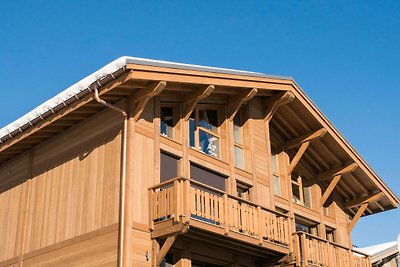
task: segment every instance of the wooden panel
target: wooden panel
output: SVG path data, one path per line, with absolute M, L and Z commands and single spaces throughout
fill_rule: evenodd
M 267 133 L 266 132 L 266 123 L 263 118 L 264 108 L 259 98 L 254 98 L 251 105 L 252 111 L 251 111 L 253 118 L 251 122 L 252 131 L 253 139 L 253 157 L 252 157 L 255 162 L 254 166 L 255 168 L 254 172 L 257 178 L 261 178 L 267 181 L 269 174 L 269 165 L 270 159 L 268 153 L 267 146 L 269 146 L 269 140 L 266 140 Z
M 268 186 L 261 183 L 257 183 L 256 188 L 257 189 L 258 203 L 256 203 L 262 205 L 260 206 L 270 207 L 270 195 L 269 197 L 270 190 Z
M 134 266 L 151 266 L 151 261 L 146 259 L 146 252 L 148 252 L 150 256 L 151 252 L 151 248 L 152 250 L 151 244 L 150 233 L 144 232 L 137 230 L 133 229 L 131 233 L 133 242 L 132 243 L 132 247 L 130 248 L 132 260 L 133 260 Z
M 154 103 L 154 99 L 150 99 L 147 104 L 141 115 L 141 116 L 137 123 L 138 126 L 146 129 L 153 133 L 154 130 L 153 120 L 154 116 L 154 108 L 155 110 Z
M 118 113 L 106 110 L 41 145 L 35 151 L 33 159 L 33 169 L 34 177 L 31 181 L 27 219 L 27 228 L 24 247 L 24 252 L 30 252 L 112 224 L 118 222 L 118 197 L 120 174 L 120 163 L 121 137 L 118 133 L 122 121 Z
M 0 262 L 18 256 L 21 249 L 21 244 L 23 229 L 23 212 L 26 206 L 25 204 L 26 200 L 27 184 L 26 180 L 29 175 L 29 165 L 30 159 L 29 154 L 24 154 L 1 166 L 0 171 L 0 226 Z
M 23 263 L 23 266 L 42 266 L 40 267 L 51 266 L 117 266 L 118 231 L 113 232 L 107 233 L 84 241 L 78 242 L 68 246 L 53 250 L 49 252 L 32 257 L 27 256 Z
M 144 224 L 148 225 L 148 220 L 149 216 L 148 211 L 148 188 L 154 184 L 152 184 L 153 178 L 154 152 L 154 144 L 153 139 L 147 137 L 140 134 L 136 133 L 134 138 L 135 142 L 135 170 L 133 188 L 133 202 L 137 203 L 135 211 L 133 215 L 133 221 Z

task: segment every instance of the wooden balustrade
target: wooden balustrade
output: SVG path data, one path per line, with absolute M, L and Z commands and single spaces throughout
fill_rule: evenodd
M 290 238 L 289 233 L 289 221 L 287 215 L 277 212 L 229 194 L 225 192 L 196 181 L 184 178 L 176 178 L 171 180 L 150 188 L 150 223 L 151 227 L 160 222 L 171 219 L 178 221 L 182 218 L 187 221 L 194 220 L 209 224 L 225 229 L 225 234 L 229 234 L 230 231 L 245 235 L 254 238 L 256 243 L 268 242 L 288 247 Z
M 324 266 L 331 267 L 338 266 L 361 267 L 371 267 L 370 259 L 368 255 L 350 249 L 345 247 L 311 235 L 303 232 L 298 232 L 293 235 L 294 251 L 294 259 L 297 266 Z

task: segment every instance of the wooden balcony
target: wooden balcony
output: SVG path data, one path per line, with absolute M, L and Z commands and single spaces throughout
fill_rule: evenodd
M 287 215 L 271 210 L 196 181 L 183 178 L 176 178 L 149 188 L 149 203 L 150 227 L 152 231 L 152 238 L 161 238 L 174 232 L 183 233 L 190 237 L 200 230 L 207 240 L 218 240 L 219 245 L 225 242 L 256 248 L 263 253 L 268 253 L 281 255 L 288 254 L 290 238 L 289 229 L 289 221 Z
M 303 232 L 298 232 L 293 235 L 294 251 L 294 259 L 297 266 L 305 267 L 306 266 L 334 267 L 338 266 L 355 267 L 371 267 L 370 259 L 368 255 L 345 247 L 311 235 Z

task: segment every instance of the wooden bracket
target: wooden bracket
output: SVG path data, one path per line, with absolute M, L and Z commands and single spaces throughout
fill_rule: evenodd
M 159 266 L 167 253 L 173 244 L 176 239 L 177 235 L 177 233 L 176 233 L 169 235 L 162 246 L 158 252 L 156 256 L 156 266 Z
M 136 121 L 139 119 L 145 107 L 150 99 L 155 96 L 159 94 L 163 91 L 167 84 L 166 81 L 160 81 L 156 83 L 152 83 L 151 85 L 144 89 L 139 92 L 133 94 L 131 98 L 132 100 L 131 104 L 136 104 L 135 110 L 134 111 L 132 115 L 133 115 L 133 120 Z
M 294 100 L 295 98 L 293 92 L 289 91 L 284 91 L 286 92 L 281 92 L 272 96 L 267 98 L 264 102 L 264 105 L 266 108 L 264 115 L 264 120 L 269 122 L 272 118 L 274 114 L 279 107 L 284 105 Z
M 229 117 L 228 115 L 229 120 L 233 120 L 236 114 L 242 105 L 243 104 L 248 101 L 252 99 L 256 94 L 258 90 L 255 88 L 251 89 L 248 89 L 243 92 L 236 95 L 232 97 L 229 101 L 228 107 L 228 111 Z
M 344 206 L 346 209 L 349 208 L 355 207 L 363 204 L 364 203 L 369 203 L 377 201 L 385 194 L 383 192 L 379 192 L 371 196 L 371 195 L 366 196 L 356 199 L 348 201 Z
M 156 255 L 156 266 L 159 266 L 173 244 L 179 234 L 183 234 L 189 231 L 189 224 L 187 223 L 182 223 L 184 224 L 179 224 L 180 228 L 180 231 L 169 234 L 164 243 Z
M 305 152 L 308 147 L 310 143 L 310 141 L 308 141 L 303 143 L 302 143 L 299 149 L 294 157 L 290 163 L 289 167 L 288 168 L 288 174 L 286 175 L 290 176 L 296 166 Z
M 289 167 L 288 168 L 288 174 L 286 175 L 290 176 L 296 166 L 310 144 L 311 141 L 318 139 L 324 136 L 326 132 L 326 130 L 322 128 L 322 129 L 316 131 L 309 134 L 292 140 L 287 143 L 282 147 L 281 146 L 281 150 L 286 149 L 292 148 L 297 146 L 300 145 L 299 149 L 290 163 Z
M 329 185 L 323 194 L 320 201 L 320 205 L 323 206 L 331 194 L 343 175 L 351 172 L 355 170 L 358 166 L 355 162 L 344 167 L 322 173 L 316 177 L 320 180 L 324 180 L 329 179 L 333 177 Z
M 358 205 L 361 204 L 361 205 L 357 212 L 350 223 L 348 224 L 347 229 L 348 235 L 351 232 L 355 225 L 369 205 L 369 203 L 377 201 L 384 195 L 383 191 L 378 193 L 371 196 L 366 196 L 356 200 L 350 201 L 345 205 L 345 208 L 353 207 Z
M 355 171 L 354 170 L 359 166 L 355 163 L 351 163 L 351 164 L 331 170 L 319 174 L 315 177 L 320 181 L 323 181 L 328 180 L 335 176 L 342 175 Z
M 326 133 L 327 131 L 323 128 L 320 129 L 315 131 L 304 135 L 297 138 L 291 140 L 287 142 L 278 149 L 280 151 L 281 151 L 293 148 L 298 146 L 306 142 L 312 141 L 323 137 Z
M 207 97 L 214 91 L 215 87 L 214 85 L 210 85 L 200 90 L 193 96 L 189 96 L 191 97 L 185 100 L 183 105 L 184 109 L 184 118 L 186 122 L 189 118 L 195 107 L 199 101 Z

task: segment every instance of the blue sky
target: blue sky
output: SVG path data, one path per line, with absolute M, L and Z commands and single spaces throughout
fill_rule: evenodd
M 400 196 L 399 170 L 400 132 L 400 84 L 396 79 L 400 77 L 400 1 L 363 1 L 158 1 L 156 5 L 146 1 L 78 1 L 29 1 L 8 1 L 1 4 L 0 31 L 0 105 L 1 109 L 0 127 L 4 126 L 108 62 L 120 56 L 125 55 L 255 71 L 271 74 L 292 76 L 302 88 L 345 137 L 393 190 Z M 394 240 L 400 232 L 400 211 L 396 210 L 362 218 L 352 233 L 354 245 L 363 246 Z

